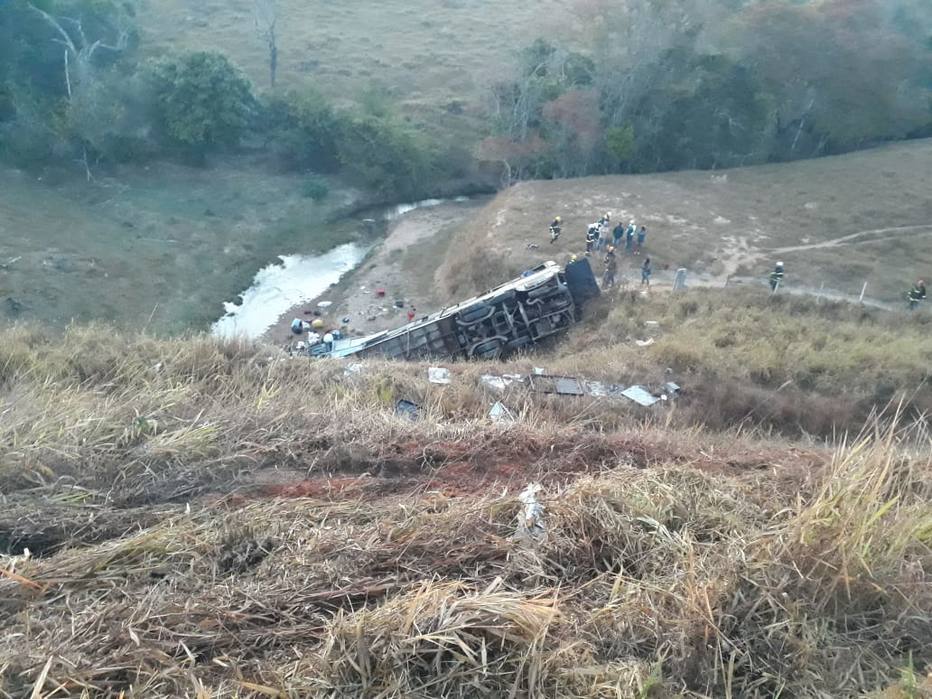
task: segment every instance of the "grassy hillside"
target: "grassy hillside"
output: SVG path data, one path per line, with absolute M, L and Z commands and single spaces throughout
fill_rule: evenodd
M 286 88 L 314 86 L 335 99 L 358 100 L 375 85 L 391 91 L 407 115 L 428 129 L 468 129 L 473 133 L 479 124 L 478 108 L 490 83 L 509 74 L 515 51 L 539 36 L 554 32 L 568 19 L 568 7 L 557 0 L 525 0 L 503 3 L 486 0 L 388 0 L 381 2 L 332 3 L 321 0 L 278 0 L 279 86 Z M 167 50 L 216 48 L 231 56 L 258 86 L 268 86 L 267 51 L 255 32 L 254 5 L 251 0 L 201 3 L 190 0 L 150 0 L 138 15 L 147 50 L 154 54 Z
M 851 696 L 884 690 L 892 698 L 919 696 L 931 646 L 930 441 L 923 424 L 905 419 L 832 449 L 815 440 L 789 441 L 750 427 L 779 424 L 764 411 L 723 431 L 710 429 L 733 409 L 726 399 L 754 382 L 761 400 L 779 400 L 778 380 L 800 381 L 820 363 L 830 370 L 808 378 L 820 392 L 869 390 L 882 371 L 901 390 L 928 379 L 923 325 L 905 328 L 897 345 L 885 320 L 842 307 L 765 306 L 711 292 L 676 301 L 623 299 L 594 308 L 585 328 L 551 353 L 508 364 L 457 363 L 451 386 L 428 384 L 425 364 L 368 363 L 347 376 L 344 363 L 289 360 L 269 347 L 197 337 L 171 341 L 77 326 L 63 336 L 24 326 L 0 334 L 0 555 L 0 589 L 0 690 L 11 696 L 123 692 L 149 696 L 469 696 L 515 692 L 517 696 Z M 533 366 L 623 381 L 668 378 L 667 363 L 687 391 L 675 406 L 650 414 L 617 403 L 534 397 L 518 387 L 500 396 L 479 384 L 483 372 L 527 372 Z M 524 529 L 518 492 L 540 481 L 544 530 Z M 494 425 L 484 416 L 495 399 L 504 401 L 518 417 L 514 425 Z M 660 321 L 657 344 L 645 350 L 634 344 L 648 318 Z M 399 397 L 423 406 L 418 421 L 394 414 Z M 767 337 L 784 337 L 783 359 L 768 356 Z M 815 392 L 793 394 L 801 413 Z M 721 336 L 733 339 L 726 352 L 713 350 Z M 707 393 L 712 374 L 727 391 Z M 755 360 L 773 369 L 763 378 Z
M 561 259 L 583 251 L 586 225 L 611 210 L 615 221 L 635 219 L 649 228 L 648 247 L 660 280 L 670 280 L 676 267 L 688 267 L 695 283 L 723 286 L 730 277 L 750 276 L 763 280 L 778 258 L 787 265 L 786 286 L 824 287 L 857 296 L 866 280 L 871 297 L 896 302 L 917 278 L 932 276 L 932 142 L 925 139 L 832 158 L 714 172 L 685 172 L 651 175 L 585 178 L 576 180 L 520 183 L 505 191 L 454 240 L 437 278 L 455 297 L 487 287 L 544 259 Z M 549 245 L 548 224 L 556 214 L 564 218 L 564 233 L 556 245 Z M 641 280 L 632 265 L 640 266 L 640 258 L 620 265 L 629 278 Z
M 359 193 L 337 188 L 321 205 L 302 195 L 302 178 L 271 174 L 239 159 L 206 170 L 166 164 L 152 165 L 144 170 L 130 168 L 91 184 L 69 178 L 64 182 L 37 180 L 19 171 L 0 171 L 0 322 L 26 320 L 53 323 L 60 327 L 72 319 L 83 322 L 101 318 L 124 328 L 148 322 L 150 329 L 180 332 L 193 327 L 204 328 L 223 314 L 222 301 L 234 299 L 250 282 L 258 268 L 282 254 L 320 250 L 353 237 L 358 231 L 354 224 L 329 225 L 324 222 L 334 210 L 359 198 Z

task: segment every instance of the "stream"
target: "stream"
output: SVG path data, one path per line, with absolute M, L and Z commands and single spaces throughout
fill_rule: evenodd
M 238 302 L 224 302 L 225 314 L 211 326 L 211 331 L 215 336 L 258 338 L 277 322 L 281 316 L 294 306 L 311 300 L 319 296 L 348 273 L 356 269 L 365 258 L 373 244 L 352 242 L 344 244 L 320 255 L 304 255 L 296 254 L 279 256 L 280 262 L 271 264 L 263 268 L 256 274 L 250 287 L 241 293 Z M 376 212 L 383 222 L 390 223 L 417 209 L 434 207 L 449 203 L 461 203 L 469 201 L 470 197 L 461 196 L 447 199 L 430 199 L 386 207 Z

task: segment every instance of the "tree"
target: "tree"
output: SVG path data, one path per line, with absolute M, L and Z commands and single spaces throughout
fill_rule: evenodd
M 274 89 L 276 84 L 278 61 L 277 26 L 277 13 L 276 0 L 255 0 L 254 7 L 255 28 L 259 37 L 266 45 L 268 53 L 270 87 Z
M 598 94 L 593 88 L 569 90 L 544 106 L 543 113 L 547 140 L 552 146 L 552 153 L 556 168 L 556 175 L 562 177 L 571 177 L 580 176 L 590 173 L 596 156 L 596 148 L 602 137 Z
M 91 102 L 90 95 L 100 95 L 100 77 L 122 61 L 126 61 L 135 45 L 135 37 L 130 14 L 126 7 L 104 0 L 47 0 L 41 3 L 12 0 L 0 15 L 0 120 L 8 122 L 3 129 L 4 149 L 28 160 L 42 161 L 59 151 L 69 157 L 79 155 L 88 179 L 92 179 L 91 162 L 97 156 L 83 128 L 89 121 L 72 119 L 76 112 Z
M 493 163 L 501 166 L 501 186 L 506 187 L 521 179 L 530 175 L 540 174 L 540 164 L 547 156 L 549 152 L 549 146 L 537 133 L 533 133 L 528 138 L 521 141 L 514 141 L 504 136 L 486 138 L 479 143 L 475 150 L 475 156 L 480 163 Z
M 684 48 L 669 51 L 660 61 L 664 78 L 655 82 L 650 92 L 643 95 L 632 112 L 633 131 L 636 136 L 635 165 L 641 169 L 713 168 L 765 161 L 769 152 L 774 124 L 771 105 L 754 73 L 722 55 L 706 55 Z
M 339 149 L 341 130 L 341 119 L 324 97 L 317 92 L 307 91 L 302 93 L 291 92 L 271 97 L 264 106 L 264 130 L 270 147 L 287 169 L 296 170 L 311 170 L 319 172 L 332 172 L 340 168 Z
M 165 137 L 196 158 L 203 158 L 209 151 L 236 145 L 247 128 L 255 103 L 250 83 L 243 75 L 223 54 L 212 52 L 195 52 L 176 58 L 162 60 L 153 65 L 151 71 L 154 105 L 160 126 Z
M 769 0 L 747 7 L 729 27 L 732 54 L 758 72 L 775 98 L 781 145 L 776 157 L 803 157 L 853 149 L 875 141 L 904 137 L 928 118 L 928 90 L 921 85 L 922 56 L 929 53 L 895 27 L 896 13 L 890 13 L 886 0 L 827 0 L 799 5 Z
M 343 113 L 340 117 L 340 127 L 337 145 L 340 161 L 347 173 L 386 196 L 413 196 L 421 194 L 430 182 L 435 163 L 426 144 L 391 118 L 381 118 L 373 115 Z
M 609 153 L 620 163 L 626 163 L 631 160 L 635 149 L 634 127 L 629 124 L 624 126 L 612 127 L 607 130 L 605 136 L 606 147 Z

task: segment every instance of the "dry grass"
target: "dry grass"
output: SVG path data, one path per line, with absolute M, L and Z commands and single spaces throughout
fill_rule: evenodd
M 799 494 L 774 490 L 769 478 L 755 485 L 676 468 L 642 470 L 620 467 L 544 493 L 546 533 L 540 540 L 513 537 L 520 507 L 512 493 L 453 498 L 437 494 L 347 502 L 296 500 L 194 508 L 146 531 L 109 543 L 67 550 L 44 559 L 22 562 L 1 583 L 8 634 L 0 648 L 3 689 L 13 696 L 37 690 L 60 695 L 130 691 L 148 696 L 424 696 L 852 696 L 898 683 L 902 668 L 926 668 L 932 643 L 929 594 L 930 528 L 928 436 L 889 429 L 838 450 L 832 467 Z
M 747 275 L 763 281 L 778 258 L 787 264 L 786 288 L 828 289 L 857 297 L 867 280 L 869 296 L 902 305 L 903 294 L 916 279 L 930 276 L 932 236 L 930 201 L 932 142 L 919 140 L 842 156 L 785 164 L 740 168 L 718 172 L 684 172 L 520 183 L 501 193 L 452 242 L 437 279 L 454 299 L 488 288 L 546 259 L 566 260 L 572 253 L 583 254 L 586 227 L 605 211 L 613 212 L 614 220 L 634 220 L 648 227 L 647 252 L 654 262 L 655 282 L 669 285 L 677 267 L 689 268 L 691 282 L 722 286 L 727 277 Z M 621 258 L 620 275 L 638 284 L 641 258 Z M 564 218 L 563 234 L 556 245 L 549 245 L 548 224 L 556 214 Z M 806 247 L 859 233 L 866 234 L 828 247 L 810 249 Z M 529 242 L 540 246 L 528 251 Z
M 932 658 L 932 489 L 932 444 L 924 425 L 895 416 L 833 450 L 733 431 L 673 430 L 671 413 L 651 418 L 600 403 L 534 398 L 516 389 L 504 397 L 520 417 L 516 426 L 494 426 L 482 417 L 498 396 L 477 387 L 489 365 L 456 364 L 454 385 L 429 385 L 424 364 L 367 363 L 361 373 L 345 375 L 343 363 L 287 360 L 268 347 L 199 337 L 171 341 L 76 326 L 54 342 L 40 329 L 22 327 L 4 332 L 0 355 L 0 487 L 7 512 L 0 516 L 0 547 L 14 555 L 29 545 L 35 557 L 0 556 L 0 691 L 8 696 L 396 697 L 553 696 L 574 697 L 855 696 L 873 691 L 917 697 Z M 516 535 L 522 507 L 516 495 L 530 480 L 543 482 L 544 530 L 541 536 Z M 402 396 L 423 406 L 417 422 L 393 414 L 393 403 Z M 558 369 L 586 362 L 586 350 L 550 359 Z M 622 332 L 610 313 L 601 332 Z M 529 370 L 527 359 L 499 370 Z

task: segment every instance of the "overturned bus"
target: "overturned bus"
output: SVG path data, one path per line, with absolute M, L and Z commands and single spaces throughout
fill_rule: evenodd
M 568 329 L 579 320 L 584 303 L 600 293 L 588 260 L 584 259 L 568 263 L 565 269 L 553 262 L 547 262 L 526 272 L 520 277 L 473 298 L 406 324 L 398 328 L 359 338 L 349 338 L 313 345 L 306 352 L 313 357 L 345 357 L 392 358 L 412 360 L 432 358 L 445 359 L 467 358 L 496 359 L 533 346 Z

